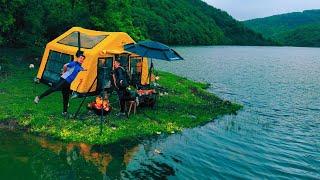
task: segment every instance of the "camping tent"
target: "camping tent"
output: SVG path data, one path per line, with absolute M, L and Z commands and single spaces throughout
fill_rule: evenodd
M 92 93 L 96 92 L 101 89 L 101 85 L 105 88 L 109 87 L 103 82 L 111 82 L 110 72 L 112 69 L 115 58 L 119 57 L 123 64 L 130 74 L 131 78 L 137 80 L 140 84 L 144 85 L 148 83 L 148 61 L 147 59 L 123 50 L 123 45 L 136 42 L 127 34 L 123 32 L 109 32 L 95 31 L 77 27 L 73 27 L 46 45 L 46 47 L 37 76 L 40 81 L 44 83 L 54 83 L 58 81 L 60 77 L 61 69 L 65 63 L 71 62 L 78 49 L 78 33 L 80 33 L 81 50 L 85 53 L 86 59 L 82 66 L 88 71 L 81 71 L 71 85 L 71 90 L 81 94 Z M 103 81 L 102 77 L 107 78 Z M 108 76 L 102 76 L 103 73 Z

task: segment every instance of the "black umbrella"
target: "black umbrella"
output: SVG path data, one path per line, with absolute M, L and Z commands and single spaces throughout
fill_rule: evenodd
M 135 44 L 133 43 L 125 45 L 124 46 L 124 50 L 137 54 L 143 57 L 147 57 L 153 59 L 157 59 L 171 61 L 179 60 L 183 60 L 183 58 L 175 51 L 166 45 L 159 42 L 153 41 L 141 41 Z

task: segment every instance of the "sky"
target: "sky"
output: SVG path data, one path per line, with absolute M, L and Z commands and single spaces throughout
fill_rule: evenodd
M 320 0 L 203 0 L 211 5 L 215 7 L 223 10 L 227 12 L 237 20 L 245 20 L 257 18 L 265 17 L 273 15 L 286 13 L 293 12 L 300 12 L 304 10 L 315 9 L 320 9 Z

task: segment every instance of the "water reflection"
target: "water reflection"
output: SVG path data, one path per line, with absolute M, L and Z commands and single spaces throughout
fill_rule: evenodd
M 63 170 L 67 176 L 74 175 L 72 176 L 76 178 L 79 174 L 79 177 L 92 177 L 92 175 L 96 176 L 98 174 L 105 178 L 115 178 L 120 176 L 119 171 L 126 169 L 126 167 L 130 162 L 135 154 L 139 150 L 139 146 L 131 143 L 125 143 L 125 146 L 115 145 L 104 146 L 98 145 L 90 145 L 82 143 L 71 143 L 67 144 L 57 141 L 51 141 L 46 138 L 41 138 L 33 137 L 36 142 L 43 148 L 53 153 L 63 161 L 63 164 L 67 164 L 69 167 L 69 171 Z M 54 158 L 53 161 L 57 161 Z M 90 171 L 87 171 L 89 167 Z M 73 171 L 73 173 L 70 172 Z
M 165 178 L 175 174 L 174 169 L 165 163 L 154 161 L 151 164 L 142 162 L 139 165 L 131 162 L 138 160 L 142 155 L 151 159 L 157 156 L 163 156 L 163 153 L 156 149 L 152 144 L 156 139 L 151 139 L 138 142 L 122 142 L 110 145 L 90 145 L 83 143 L 66 143 L 48 138 L 44 137 L 40 137 L 24 133 L 6 129 L 0 129 L 0 144 L 1 154 L 6 154 L 3 156 L 0 155 L 0 163 L 9 162 L 16 168 L 8 167 L 2 169 L 0 164 L 0 172 L 4 171 L 3 177 L 11 178 L 12 177 L 20 177 L 24 179 L 77 179 L 81 178 L 90 179 L 117 179 L 141 177 Z M 130 167 L 133 171 L 127 171 Z M 134 168 L 139 167 L 139 169 Z

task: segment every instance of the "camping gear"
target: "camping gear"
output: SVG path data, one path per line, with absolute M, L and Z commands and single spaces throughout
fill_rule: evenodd
M 137 90 L 139 105 L 139 106 L 154 107 L 157 99 L 157 94 L 155 89 L 149 89 L 145 90 Z
M 101 96 L 97 96 L 94 102 L 89 103 L 87 107 L 89 110 L 93 110 L 97 115 L 106 115 L 110 113 L 112 109 L 109 102 L 107 98 L 103 99 L 102 98 Z
M 183 58 L 175 51 L 166 45 L 159 42 L 153 41 L 139 41 L 141 42 L 126 44 L 124 47 L 125 50 L 129 52 L 137 54 L 143 57 L 146 57 L 151 58 L 151 62 L 150 67 L 148 74 L 148 78 L 149 84 L 152 79 L 153 73 L 152 73 L 154 66 L 152 60 L 155 59 L 170 61 L 183 60 Z M 156 90 L 149 87 L 149 89 L 145 90 L 146 89 L 141 89 L 137 91 L 139 100 L 139 105 L 144 106 L 154 107 L 154 106 L 156 102 L 157 95 Z
M 136 112 L 137 103 L 134 99 L 133 101 L 126 101 L 125 106 L 126 111 L 125 109 L 126 113 L 127 111 L 127 116 L 129 119 L 132 109 L 135 116 Z
M 51 84 L 56 83 L 60 77 L 61 67 L 65 64 L 73 60 L 73 56 L 78 52 L 83 51 L 86 59 L 82 66 L 88 71 L 81 71 L 71 85 L 71 90 L 80 95 L 88 94 L 93 95 L 99 94 L 102 85 L 110 85 L 112 79 L 110 75 L 113 68 L 112 65 L 117 55 L 124 61 L 127 61 L 128 66 L 126 70 L 130 71 L 130 63 L 131 59 L 139 59 L 141 62 L 141 77 L 139 83 L 144 85 L 148 84 L 148 59 L 126 51 L 122 48 L 126 44 L 134 43 L 134 40 L 127 34 L 123 32 L 109 32 L 95 31 L 77 27 L 73 27 L 46 45 L 46 47 L 37 76 L 41 83 Z M 103 78 L 102 68 L 107 68 L 106 72 L 107 76 Z
M 156 93 L 155 89 L 150 89 L 146 90 L 140 89 L 141 90 L 137 90 L 137 94 L 140 96 L 145 95 L 150 95 Z

